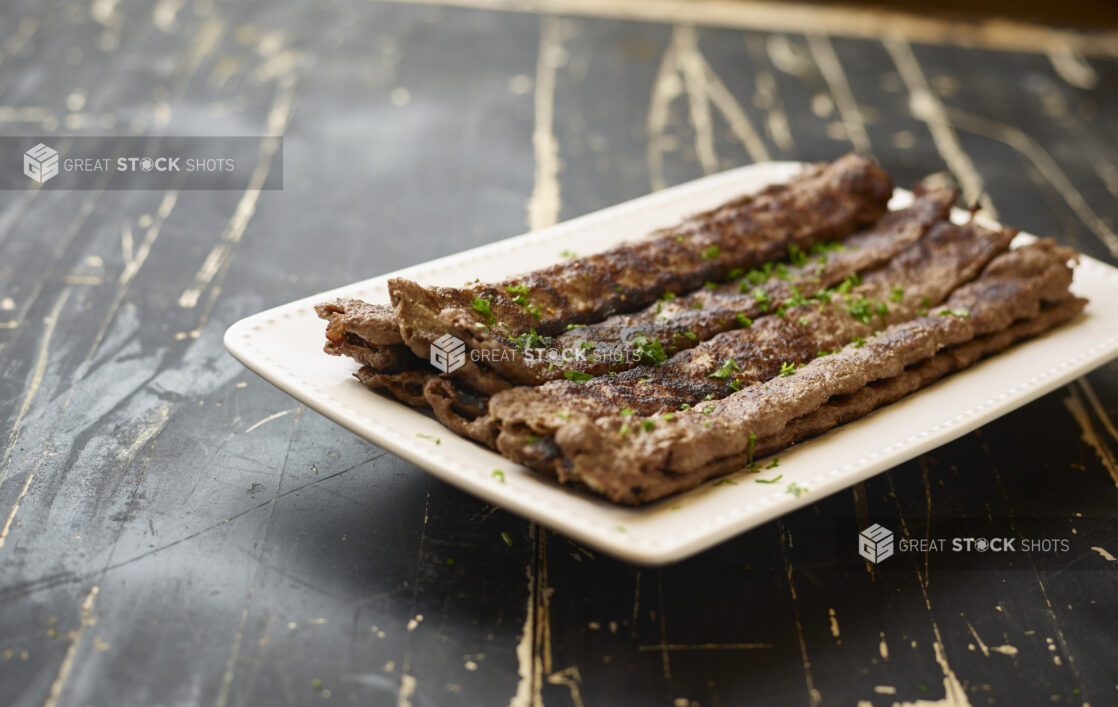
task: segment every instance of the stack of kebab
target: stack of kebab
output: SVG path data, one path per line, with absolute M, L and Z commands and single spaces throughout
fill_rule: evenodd
M 832 164 L 813 167 L 798 179 L 699 216 L 637 244 L 500 283 L 461 290 L 422 287 L 406 281 L 391 282 L 394 310 L 349 300 L 319 306 L 319 315 L 329 321 L 327 352 L 352 356 L 364 365 L 357 378 L 412 404 L 427 405 L 446 426 L 563 482 L 577 483 L 620 503 L 640 504 L 689 488 L 709 478 L 754 465 L 755 459 L 870 412 L 977 360 L 1075 317 L 1086 303 L 1068 292 L 1075 253 L 1046 240 L 1009 252 L 1014 230 L 952 224 L 946 219 L 956 196 L 951 190 L 922 190 L 910 208 L 884 213 L 892 185 L 879 167 L 850 155 Z M 449 332 L 482 352 L 487 365 L 470 364 L 450 375 L 438 375 L 425 362 L 424 345 Z M 618 265 L 655 256 L 655 247 L 687 244 L 697 234 L 695 247 L 709 249 L 692 263 L 683 247 L 657 261 L 673 263 L 666 272 Z M 611 265 L 614 279 L 596 283 L 594 275 L 601 262 Z M 710 263 L 731 249 L 736 255 L 731 263 Z M 786 263 L 772 260 L 777 247 L 789 256 Z M 591 302 L 591 293 L 604 293 L 609 302 Z M 703 271 L 697 276 L 685 273 L 687 262 Z M 794 204 L 794 216 L 773 214 Z M 573 350 L 585 355 L 558 357 Z

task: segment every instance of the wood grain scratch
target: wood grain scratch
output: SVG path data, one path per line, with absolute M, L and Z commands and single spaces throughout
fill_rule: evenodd
M 1069 395 L 1064 398 L 1064 403 L 1081 431 L 1082 440 L 1092 448 L 1114 482 L 1118 487 L 1118 457 L 1100 437 L 1093 424 L 1081 397 L 1075 387 L 1068 386 Z
M 192 285 L 184 290 L 178 301 L 180 307 L 193 308 L 197 303 L 202 292 L 226 265 L 235 247 L 241 240 L 248 225 L 255 213 L 262 189 L 273 165 L 273 158 L 280 146 L 280 141 L 265 139 L 261 144 L 256 165 L 250 177 L 248 186 L 237 205 L 220 238 L 208 255 L 196 274 Z M 289 76 L 279 80 L 275 97 L 267 119 L 268 134 L 272 136 L 282 136 L 290 122 L 294 112 L 295 80 Z
M 27 478 L 17 497 L 15 502 L 2 528 L 0 528 L 0 548 L 3 547 L 15 517 L 19 509 L 21 501 L 26 494 L 32 481 L 34 474 L 30 473 Z
M 0 470 L 0 485 L 2 485 L 9 472 L 12 454 L 20 436 L 22 422 L 42 384 L 51 350 L 50 344 L 62 310 L 72 291 L 72 287 L 66 287 L 55 302 L 45 323 L 42 337 L 31 377 L 18 412 L 12 425 L 5 451 L 2 470 Z
M 96 618 L 93 613 L 94 606 L 99 590 L 99 586 L 93 586 L 81 604 L 80 624 L 78 628 L 70 633 L 70 643 L 58 672 L 50 688 L 44 707 L 56 707 L 74 662 L 75 657 L 83 637 L 87 629 L 96 624 Z
M 821 703 L 821 693 L 815 687 L 810 658 L 807 651 L 806 641 L 799 612 L 798 599 L 795 587 L 793 566 L 788 556 L 788 549 L 787 532 L 783 522 L 778 520 L 778 526 L 780 538 L 781 553 L 785 570 L 785 576 L 792 602 L 793 617 L 804 675 L 806 689 L 811 707 L 818 707 Z
M 560 166 L 558 141 L 554 131 L 554 104 L 558 69 L 566 64 L 566 52 L 563 45 L 565 32 L 562 20 L 545 16 L 541 21 L 541 25 L 534 98 L 535 116 L 532 139 L 535 162 L 534 188 L 527 204 L 529 229 L 535 230 L 555 224 L 558 220 L 561 206 L 561 195 L 558 177 Z
M 980 204 L 985 216 L 997 221 L 997 213 L 985 191 L 984 183 L 968 154 L 963 149 L 949 120 L 944 106 L 931 89 L 913 51 L 908 43 L 902 39 L 892 38 L 882 40 L 908 90 L 912 115 L 927 125 L 937 149 L 962 189 L 964 199 L 970 204 Z
M 871 143 L 865 127 L 865 120 L 858 105 L 844 71 L 829 38 L 825 34 L 807 34 L 808 45 L 814 60 L 819 69 L 838 108 L 847 135 L 854 149 L 866 155 L 872 152 Z
M 1015 149 L 1027 159 L 1040 173 L 1078 217 L 1104 244 L 1113 256 L 1118 257 L 1118 236 L 1090 205 L 1047 151 L 1021 129 L 957 109 L 946 109 L 945 115 L 957 128 L 1001 142 Z

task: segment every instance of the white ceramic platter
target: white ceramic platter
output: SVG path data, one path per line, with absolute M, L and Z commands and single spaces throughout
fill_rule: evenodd
M 470 493 L 569 536 L 590 547 L 636 564 L 659 565 L 680 560 L 881 472 L 954 439 L 1041 396 L 1118 355 L 1118 269 L 1086 257 L 1076 270 L 1073 290 L 1091 301 L 1082 317 L 1048 334 L 1013 348 L 870 415 L 781 453 L 779 470 L 760 474 L 761 479 L 783 474 L 779 484 L 756 484 L 753 476 L 740 475 L 734 485 L 706 483 L 692 491 L 637 509 L 615 506 L 583 492 L 563 487 L 450 432 L 428 415 L 371 392 L 353 378 L 354 362 L 323 353 L 324 324 L 312 311 L 315 303 L 341 296 L 388 303 L 386 283 L 390 277 L 406 277 L 425 284 L 458 285 L 474 279 L 497 280 L 559 261 L 564 249 L 586 254 L 634 238 L 740 195 L 789 178 L 802 167 L 796 162 L 751 165 L 683 184 L 558 225 L 302 299 L 243 319 L 229 328 L 224 345 L 243 364 L 285 392 L 358 435 Z M 912 194 L 898 189 L 892 207 L 902 207 L 911 201 Z M 790 482 L 809 490 L 798 497 L 786 491 Z M 504 482 L 492 475 L 495 468 L 504 470 Z

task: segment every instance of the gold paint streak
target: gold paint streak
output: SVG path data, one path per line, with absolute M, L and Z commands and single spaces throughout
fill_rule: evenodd
M 856 151 L 868 155 L 872 151 L 870 139 L 865 127 L 865 120 L 859 108 L 845 73 L 829 39 L 826 35 L 809 34 L 807 38 L 812 57 L 818 67 L 839 110 L 847 137 Z
M 834 608 L 829 608 L 828 611 L 830 625 L 830 629 L 833 636 L 841 645 L 840 633 L 840 629 L 836 613 Z
M 1102 422 L 1105 429 L 1115 441 L 1118 441 L 1118 429 L 1109 417 L 1107 412 L 1100 402 L 1094 389 L 1086 377 L 1081 377 L 1076 382 L 1086 397 L 1091 407 Z
M 1118 236 L 1102 218 L 1094 211 L 1047 151 L 1031 137 L 1018 128 L 952 108 L 947 110 L 947 114 L 953 124 L 960 129 L 998 141 L 1010 146 L 1027 158 L 1063 199 L 1082 222 L 1095 233 L 1113 255 L 1118 258 Z
M 663 675 L 666 681 L 670 683 L 671 675 L 670 654 L 667 647 L 666 608 L 663 600 L 662 577 L 661 573 L 657 572 L 658 603 L 661 645 L 661 662 Z
M 145 237 L 139 246 L 133 251 L 132 233 L 130 226 L 126 225 L 122 232 L 122 251 L 124 255 L 125 266 L 119 278 L 120 284 L 125 285 L 129 284 L 145 262 L 155 241 L 158 237 L 162 226 L 178 201 L 178 190 L 171 190 L 165 193 L 157 210 L 155 218 L 145 233 Z
M 778 521 L 780 536 L 781 551 L 785 569 L 785 573 L 792 601 L 794 623 L 795 625 L 805 679 L 805 683 L 811 707 L 818 707 L 821 703 L 821 694 L 815 687 L 803 629 L 799 614 L 797 598 L 793 576 L 793 567 L 788 557 L 787 551 L 786 534 L 783 522 Z
M 985 216 L 997 221 L 997 213 L 985 191 L 984 184 L 972 161 L 962 148 L 947 115 L 946 108 L 933 92 L 909 44 L 902 39 L 892 38 L 883 42 L 898 69 L 899 73 L 909 92 L 912 115 L 927 124 L 935 145 L 950 170 L 959 183 L 968 204 L 980 204 Z
M 1067 83 L 1077 88 L 1085 90 L 1093 89 L 1097 85 L 1098 75 L 1083 56 L 1069 43 L 1062 47 L 1055 45 L 1049 46 L 1046 52 L 1055 72 Z
M 683 77 L 689 104 L 691 122 L 695 132 L 695 146 L 697 155 L 705 173 L 710 174 L 718 171 L 718 161 L 714 146 L 713 127 L 709 103 L 709 89 L 706 78 L 707 72 L 705 62 L 698 49 L 696 33 L 693 26 L 681 26 L 674 31 L 672 39 L 676 46 L 676 54 L 679 63 L 678 67 Z
M 1113 452 L 1099 436 L 1092 423 L 1088 412 L 1077 390 L 1069 386 L 1070 395 L 1064 399 L 1064 403 L 1080 428 L 1082 436 L 1082 440 L 1094 449 L 1100 461 L 1107 470 L 1114 482 L 1118 487 L 1118 459 Z
M 250 585 L 249 590 L 242 608 L 242 612 L 240 620 L 222 678 L 218 694 L 215 700 L 215 707 L 223 707 L 227 704 L 229 693 L 234 675 L 236 663 L 243 640 L 248 615 L 254 591 L 254 587 Z
M 967 626 L 975 641 L 978 647 L 985 657 L 989 657 L 990 653 L 990 649 L 982 640 L 973 625 L 967 622 Z
M 279 148 L 280 141 L 265 139 L 262 144 L 256 166 L 250 178 L 248 187 L 239 202 L 219 241 L 213 248 L 195 276 L 194 284 L 182 293 L 178 302 L 181 308 L 194 308 L 202 292 L 228 260 L 234 247 L 241 239 L 248 224 L 255 213 L 261 190 L 271 169 L 273 157 Z M 267 120 L 269 135 L 281 136 L 292 118 L 295 93 L 293 80 L 282 80 L 279 86 Z
M 533 562 L 529 562 L 526 567 L 527 586 L 528 594 L 525 619 L 516 649 L 518 680 L 516 692 L 510 700 L 509 707 L 529 707 L 532 699 L 532 682 L 533 650 L 535 607 L 535 589 L 536 583 Z M 531 525 L 531 534 L 534 538 L 537 526 Z
M 931 17 L 909 12 L 845 6 L 753 0 L 523 0 L 388 0 L 405 4 L 430 5 L 616 19 L 669 24 L 682 23 L 704 26 L 795 33 L 811 26 L 828 35 L 867 39 L 895 36 L 916 43 L 949 45 L 1035 53 L 1070 44 L 1083 55 L 1118 56 L 1118 32 L 1073 33 L 1010 19 L 993 18 L 978 23 Z
M 663 153 L 662 144 L 667 126 L 670 112 L 670 106 L 682 89 L 678 68 L 677 49 L 674 33 L 662 57 L 653 86 L 647 118 L 647 151 L 646 155 L 650 176 L 651 187 L 653 191 L 663 189 L 666 185 L 663 173 Z
M 1091 549 L 1095 551 L 1107 561 L 1112 562 L 1116 560 L 1115 556 L 1100 546 L 1092 546 Z
M 2 548 L 5 542 L 21 502 L 28 490 L 34 475 L 32 472 L 28 476 L 23 487 L 18 495 L 11 511 L 8 516 L 6 521 L 2 529 L 0 529 L 0 548 Z
M 401 682 L 397 702 L 397 707 L 412 707 L 411 699 L 414 695 L 417 682 L 414 676 L 405 674 L 401 676 Z
M 766 41 L 766 51 L 773 65 L 781 71 L 787 74 L 798 77 L 802 80 L 810 77 L 813 73 L 811 62 L 801 50 L 785 35 L 774 34 L 769 36 Z
M 547 530 L 537 526 L 536 545 L 536 580 L 534 600 L 535 622 L 533 641 L 533 678 L 532 701 L 533 707 L 544 707 L 542 695 L 543 675 L 553 673 L 550 630 L 550 598 L 553 591 L 548 584 Z
M 547 678 L 548 684 L 564 685 L 569 688 L 571 700 L 572 704 L 576 707 L 584 707 L 584 703 L 580 692 L 579 685 L 581 682 L 581 677 L 577 666 L 571 666 L 560 671 L 550 674 Z
M 707 88 L 712 102 L 728 123 L 731 130 L 742 144 L 753 162 L 771 161 L 771 157 L 760 136 L 742 107 L 704 59 L 703 62 L 706 74 Z
M 248 434 L 263 425 L 269 422 L 282 417 L 295 411 L 297 408 L 293 408 L 274 413 L 260 420 L 252 425 L 247 429 L 246 429 L 244 434 Z
M 560 187 L 558 176 L 560 167 L 558 142 L 554 132 L 554 103 L 558 68 L 565 64 L 565 50 L 563 46 L 563 20 L 547 17 L 541 20 L 541 29 L 534 96 L 535 118 L 532 140 L 535 159 L 535 171 L 533 191 L 527 205 L 529 230 L 540 229 L 557 223 L 561 206 Z
M 99 590 L 99 586 L 93 586 L 81 606 L 81 616 L 79 628 L 69 634 L 71 641 L 55 679 L 51 686 L 47 699 L 44 703 L 44 707 L 56 707 L 63 688 L 69 673 L 72 668 L 75 656 L 80 643 L 87 629 L 96 624 L 96 619 L 93 615 L 93 609 Z
M 71 292 L 71 288 L 67 287 L 62 292 L 51 311 L 45 325 L 44 332 L 30 383 L 20 408 L 13 423 L 4 457 L 4 467 L 0 474 L 1 485 L 9 472 L 12 452 L 19 438 L 22 420 L 29 410 L 43 380 L 50 352 L 50 342 L 58 321 L 61 311 Z

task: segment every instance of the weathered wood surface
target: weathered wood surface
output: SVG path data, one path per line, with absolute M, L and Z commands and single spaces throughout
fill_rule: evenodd
M 612 1 L 584 16 L 373 2 L 232 3 L 106 0 L 81 5 L 23 0 L 0 7 L 0 128 L 6 134 L 284 134 L 283 192 L 0 192 L 0 415 L 5 422 L 0 477 L 0 703 L 13 705 L 344 704 L 452 705 L 783 704 L 1114 704 L 1118 697 L 1118 538 L 1118 364 L 1112 364 L 971 435 L 677 566 L 645 571 L 599 556 L 453 489 L 306 410 L 249 373 L 224 352 L 220 337 L 229 323 L 268 306 L 578 215 L 709 172 L 765 159 L 830 159 L 854 148 L 872 151 L 903 184 L 942 171 L 1003 219 L 1118 264 L 1118 93 L 1118 45 L 1111 39 L 1050 32 L 984 35 L 982 48 L 950 45 L 950 24 L 897 24 L 914 39 L 875 40 L 870 25 L 828 14 L 822 26 L 783 27 L 780 13 L 675 5 L 664 23 L 620 18 L 633 6 Z M 1086 534 L 1099 549 L 1083 555 L 1076 571 L 877 572 L 835 550 L 836 519 L 928 511 L 971 517 L 1050 517 L 1053 534 Z M 838 524 L 853 539 L 858 523 Z

